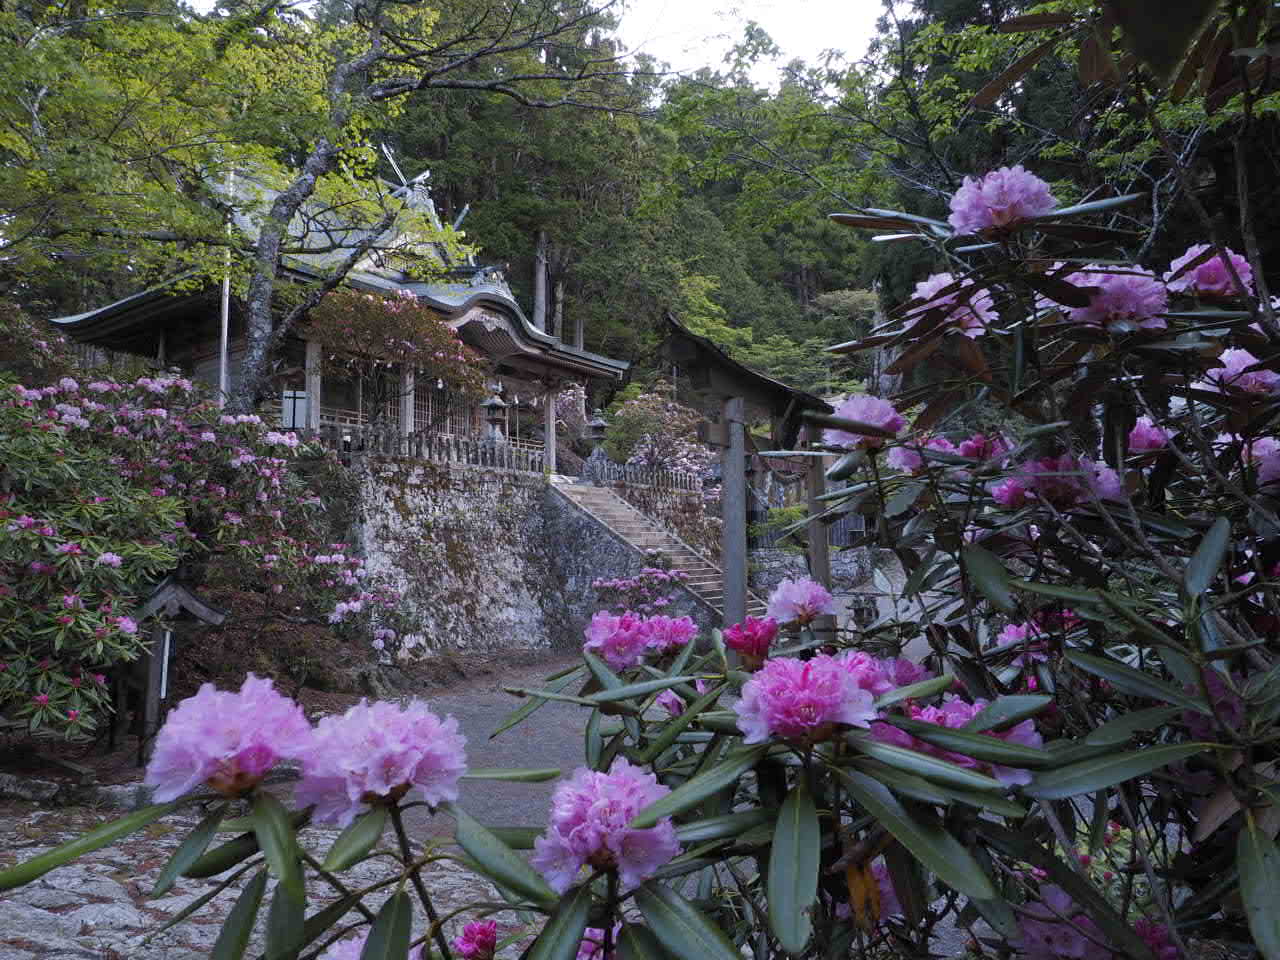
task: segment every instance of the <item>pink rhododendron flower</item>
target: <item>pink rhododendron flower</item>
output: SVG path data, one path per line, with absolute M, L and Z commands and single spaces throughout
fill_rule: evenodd
M 1002 650 L 1012 647 L 1020 647 L 1020 651 L 1012 662 L 1027 667 L 1033 663 L 1047 661 L 1047 640 L 1041 637 L 1041 632 L 1035 623 L 1027 622 L 1018 624 L 1008 624 L 997 637 L 997 649 Z
M 924 304 L 911 310 L 906 316 L 907 320 L 915 319 L 930 311 L 941 310 L 945 313 L 945 323 L 956 326 L 965 336 L 974 339 L 984 334 L 988 326 L 998 319 L 993 298 L 988 290 L 979 288 L 970 281 L 964 281 L 958 289 L 939 295 L 941 291 L 956 284 L 958 280 L 950 273 L 943 272 L 932 275 L 914 287 L 911 300 L 926 300 Z
M 968 703 L 955 696 L 947 696 L 940 707 L 909 705 L 909 716 L 913 719 L 953 729 L 961 729 L 988 704 L 981 699 Z M 885 722 L 878 722 L 872 725 L 872 734 L 877 739 L 938 757 L 965 767 L 978 767 L 986 764 L 968 756 L 931 745 Z M 1008 729 L 995 733 L 988 730 L 986 734 L 1008 742 L 1040 748 L 1044 742 L 1029 718 Z M 990 768 L 991 775 L 1005 785 L 1023 785 L 1031 782 L 1031 773 L 1027 770 L 992 764 Z
M 879 913 L 881 918 L 902 914 L 903 910 L 887 867 L 883 859 L 878 859 L 872 863 L 871 870 L 879 891 L 880 905 Z
M 1041 902 L 1028 904 L 1019 916 L 1019 934 L 1012 942 L 1025 960 L 1111 960 L 1113 952 L 1104 945 L 1107 941 L 1092 921 L 1078 910 L 1069 895 L 1056 886 L 1041 887 Z
M 660 707 L 666 709 L 671 716 L 678 716 L 684 712 L 685 704 L 682 698 L 672 690 L 668 689 L 660 692 L 655 699 L 655 704 Z
M 644 630 L 648 648 L 660 654 L 670 653 L 687 645 L 697 635 L 697 628 L 692 618 L 687 616 L 676 618 L 662 615 L 648 617 L 644 624 Z
M 44 707 L 48 705 L 50 699 L 48 694 L 41 693 L 33 696 L 31 701 L 38 707 Z
M 906 421 L 889 402 L 881 398 L 865 394 L 855 394 L 848 397 L 836 407 L 835 416 L 879 428 L 896 435 L 905 425 Z M 885 439 L 878 436 L 871 436 L 833 428 L 824 431 L 824 442 L 834 446 L 877 448 L 884 446 Z
M 1119 476 L 1113 469 L 1085 458 L 1075 458 L 1069 454 L 1029 462 L 1022 465 L 1015 476 L 1006 479 L 992 489 L 993 499 L 1002 506 L 1015 509 L 1037 499 L 1061 508 L 1088 501 L 1094 497 L 1105 500 L 1121 500 L 1124 495 Z
M 1211 249 L 1210 244 L 1197 244 L 1190 247 L 1178 258 L 1171 262 L 1169 272 L 1164 276 L 1168 290 L 1176 292 L 1188 291 L 1217 296 L 1237 296 L 1241 291 L 1219 255 L 1213 254 L 1196 266 L 1176 276 L 1184 266 Z M 1254 291 L 1252 271 L 1247 258 L 1224 246 L 1223 251 L 1227 256 L 1247 294 L 1252 295 Z
M 972 436 L 958 445 L 956 451 L 960 456 L 980 460 L 993 460 L 1003 458 L 1008 452 L 1008 447 L 1003 438 L 998 435 L 989 436 L 979 433 Z
M 643 660 L 648 648 L 648 636 L 643 618 L 631 611 L 618 616 L 602 610 L 596 613 L 584 631 L 586 638 L 583 649 L 598 655 L 614 670 L 622 670 L 638 664 Z
M 994 485 L 991 490 L 991 494 L 994 501 L 1007 509 L 1018 509 L 1033 501 L 1030 484 L 1025 477 L 1009 477 Z
M 778 632 L 778 621 L 771 617 L 760 618 L 749 616 L 741 623 L 736 624 L 725 630 L 723 636 L 726 647 L 735 651 L 751 666 L 759 666 L 767 656 L 770 647 Z
M 1205 684 L 1211 698 L 1214 711 L 1213 716 L 1194 711 L 1183 711 L 1182 718 L 1193 738 L 1202 740 L 1214 738 L 1217 728 L 1214 718 L 1220 718 L 1231 729 L 1238 730 L 1243 726 L 1246 715 L 1245 703 L 1239 694 L 1229 687 L 1219 671 L 1207 668 L 1203 673 Z M 1186 691 L 1196 698 L 1202 696 L 1199 686 L 1185 685 Z M 1238 687 L 1243 683 L 1243 677 L 1237 674 L 1232 678 Z
M 1078 287 L 1092 287 L 1099 288 L 1086 307 L 1067 307 L 1067 313 L 1073 321 L 1094 326 L 1109 327 L 1119 323 L 1130 324 L 1142 329 L 1165 329 L 1167 323 L 1156 315 L 1164 312 L 1168 305 L 1168 293 L 1162 282 L 1151 273 L 1136 266 L 1107 268 L 1091 265 L 1062 279 Z
M 1224 351 L 1218 358 L 1221 365 L 1206 372 L 1206 380 L 1200 384 L 1202 388 L 1216 392 L 1231 390 L 1249 393 L 1268 394 L 1275 390 L 1280 375 L 1268 369 L 1249 370 L 1258 363 L 1258 359 L 1246 350 L 1235 348 Z
M 537 838 L 531 862 L 546 878 L 551 887 L 561 893 L 567 890 L 585 864 L 616 869 L 624 891 L 635 888 L 678 854 L 680 847 L 671 818 L 664 818 L 653 828 L 636 830 L 627 825 L 645 807 L 671 792 L 655 776 L 617 757 L 606 774 L 579 767 L 570 779 L 561 781 L 554 792 L 547 831 Z
M 780 623 L 791 623 L 808 624 L 819 616 L 837 613 L 834 598 L 824 586 L 810 579 L 805 578 L 792 580 L 788 578 L 781 581 L 769 596 L 766 616 Z
M 921 666 L 901 657 L 894 659 L 880 659 L 862 651 L 847 650 L 835 656 L 835 661 L 852 676 L 858 685 L 876 697 L 895 689 L 931 678 L 933 674 Z
M 584 931 L 582 940 L 575 956 L 575 960 L 613 960 L 616 955 L 618 940 L 623 925 L 619 922 L 614 925 L 610 939 L 610 949 L 606 952 L 605 947 L 606 937 L 603 928 L 588 927 Z
M 468 922 L 464 927 L 461 935 L 454 939 L 451 945 L 455 954 L 465 960 L 492 960 L 497 947 L 497 925 L 494 920 Z
M 785 658 L 771 659 L 744 685 L 741 698 L 734 706 L 745 743 L 758 743 L 774 737 L 800 743 L 813 743 L 830 738 L 835 724 L 867 727 L 876 715 L 873 705 L 874 695 L 861 687 L 851 672 L 832 656 L 820 655 L 808 661 Z
M 921 472 L 927 464 L 920 448 L 951 454 L 958 454 L 958 448 L 944 437 L 929 437 L 910 446 L 902 445 L 893 447 L 887 455 L 886 461 L 890 467 L 910 473 Z
M 1138 419 L 1129 434 L 1128 443 L 1130 451 L 1142 453 L 1162 449 L 1168 444 L 1168 434 L 1148 417 L 1144 416 Z
M 457 782 L 466 769 L 465 739 L 458 731 L 457 721 L 451 716 L 442 721 L 419 700 L 402 707 L 388 702 L 369 703 L 363 700 L 339 716 L 326 716 L 319 723 L 303 759 L 303 777 L 295 790 L 299 806 L 315 805 L 315 820 L 347 826 L 361 813 L 365 803 L 399 799 L 412 788 L 420 789 L 423 799 L 432 806 L 458 798 Z
M 276 691 L 270 680 L 249 674 L 238 692 L 217 691 L 212 684 L 204 684 L 195 696 L 185 699 L 171 712 L 156 739 L 155 748 L 145 776 L 145 783 L 154 789 L 155 800 L 163 803 L 181 796 L 203 782 L 226 796 L 238 796 L 259 782 L 279 759 L 300 757 L 308 748 L 313 733 L 299 705 Z
M 1046 215 L 1057 207 L 1057 201 L 1050 192 L 1048 184 L 1019 165 L 994 170 L 979 178 L 965 177 L 961 187 L 951 198 L 949 222 L 958 235 L 973 234 L 992 227 L 1005 227 L 1024 219 Z
M 1150 949 L 1158 960 L 1180 960 L 1181 952 L 1171 939 L 1166 925 L 1152 921 L 1145 917 L 1139 917 L 1134 924 L 1134 930 Z

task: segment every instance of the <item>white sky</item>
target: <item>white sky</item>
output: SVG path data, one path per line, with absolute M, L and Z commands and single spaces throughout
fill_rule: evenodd
M 756 68 L 752 80 L 761 85 L 776 86 L 776 70 L 797 57 L 816 64 L 825 49 L 843 50 L 848 60 L 858 60 L 865 51 L 883 7 L 880 0 L 628 0 L 620 18 L 620 35 L 628 47 L 651 55 L 680 72 L 693 71 L 701 67 L 722 68 L 724 55 L 742 38 L 747 21 L 756 21 L 783 51 L 777 62 Z

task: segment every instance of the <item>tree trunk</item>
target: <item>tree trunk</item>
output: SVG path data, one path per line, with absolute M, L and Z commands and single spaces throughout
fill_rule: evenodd
M 546 331 L 547 309 L 547 253 L 548 241 L 546 231 L 540 229 L 537 233 L 534 263 L 534 295 L 532 322 L 535 328 L 542 331 Z
M 553 336 L 560 338 L 563 334 L 563 311 L 564 283 L 563 279 L 556 279 L 554 286 L 554 307 L 551 332 Z
M 585 313 L 579 309 L 577 320 L 575 327 L 575 346 L 579 349 L 584 349 L 585 321 Z

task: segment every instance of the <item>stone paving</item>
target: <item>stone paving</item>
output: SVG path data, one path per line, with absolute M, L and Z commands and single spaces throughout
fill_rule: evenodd
M 239 893 L 240 883 L 226 889 L 192 917 L 159 934 L 164 922 L 217 885 L 218 880 L 181 880 L 161 898 L 149 899 L 150 891 L 169 856 L 200 817 L 180 812 L 118 842 L 51 872 L 31 884 L 0 895 L 0 960 L 201 960 L 208 957 L 222 923 Z M 25 801 L 4 801 L 0 803 L 0 835 L 8 838 L 0 851 L 0 867 L 34 857 L 124 812 L 80 807 L 48 809 Z M 486 883 L 457 865 L 446 861 L 434 864 L 424 875 L 440 914 L 477 900 L 493 901 L 497 895 Z M 342 873 L 342 879 L 355 888 L 389 875 L 389 858 L 377 858 Z M 303 835 L 305 848 L 322 858 L 339 831 L 310 827 Z M 269 886 L 247 957 L 261 956 L 263 928 L 271 893 Z M 310 875 L 309 888 L 313 909 L 338 897 Z M 512 914 L 497 918 L 504 932 L 514 932 L 519 920 Z M 426 921 L 416 903 L 415 937 L 425 933 Z M 372 894 L 366 901 L 374 912 L 388 893 Z M 353 911 L 343 922 L 358 922 L 360 915 Z

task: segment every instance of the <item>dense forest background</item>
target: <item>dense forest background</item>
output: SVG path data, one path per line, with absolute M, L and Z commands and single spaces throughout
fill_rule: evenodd
M 1145 192 L 1150 201 L 1114 218 L 1112 226 L 1152 226 L 1128 256 L 1161 265 L 1199 237 L 1187 212 L 1187 187 L 1221 217 L 1226 241 L 1233 242 L 1232 161 L 1215 149 L 1215 132 L 1238 119 L 1229 106 L 1166 102 L 1159 107 L 1170 143 L 1196 175 L 1180 184 L 1129 101 L 1114 97 L 1115 62 L 1081 49 L 1091 41 L 1077 30 L 1001 30 L 1012 17 L 1088 11 L 1084 0 L 1032 4 L 1006 0 L 919 0 L 887 6 L 868 50 L 833 50 L 822 63 L 789 63 L 772 89 L 752 82 L 752 68 L 774 45 L 753 26 L 719 68 L 679 77 L 648 59 L 617 61 L 619 9 L 599 13 L 571 2 L 546 6 L 573 27 L 548 42 L 492 53 L 473 72 L 553 66 L 567 105 L 552 108 L 476 84 L 422 89 L 353 114 L 344 126 L 354 146 L 341 176 L 397 178 L 379 147 L 386 143 L 407 177 L 429 169 L 431 192 L 444 224 L 456 222 L 482 262 L 500 265 L 528 314 L 564 339 L 632 362 L 634 381 L 661 376 L 655 347 L 668 310 L 752 366 L 796 386 L 820 392 L 883 388 L 868 360 L 824 353 L 824 346 L 866 334 L 882 307 L 908 298 L 915 283 L 946 267 L 916 244 L 880 243 L 831 222 L 828 213 L 853 207 L 899 209 L 946 217 L 946 199 L 967 175 L 1019 162 L 1049 181 L 1062 204 L 1107 192 Z M 130 293 L 179 267 L 216 274 L 225 251 L 217 244 L 218 196 L 208 190 L 217 143 L 234 142 L 281 166 L 299 165 L 323 115 L 324 57 L 362 29 L 361 5 L 332 1 L 267 24 L 232 2 L 203 15 L 158 3 L 123 5 L 102 31 L 73 7 L 17 9 L 2 14 L 21 51 L 0 95 L 7 131 L 0 138 L 0 204 L 9 205 L 0 292 L 40 316 L 75 312 Z M 503 5 L 454 0 L 418 24 L 444 46 Z M 204 132 L 205 166 L 190 159 L 181 137 L 196 116 L 223 118 Z M 195 53 L 149 64 L 138 54 L 165 44 L 188 44 Z M 57 54 L 66 59 L 65 89 L 37 86 Z M 94 133 L 115 118 L 137 127 L 131 146 L 111 147 L 122 124 Z M 40 115 L 41 98 L 57 99 L 58 113 Z M 227 64 L 230 35 L 238 58 Z M 1005 71 L 999 91 L 986 90 Z

